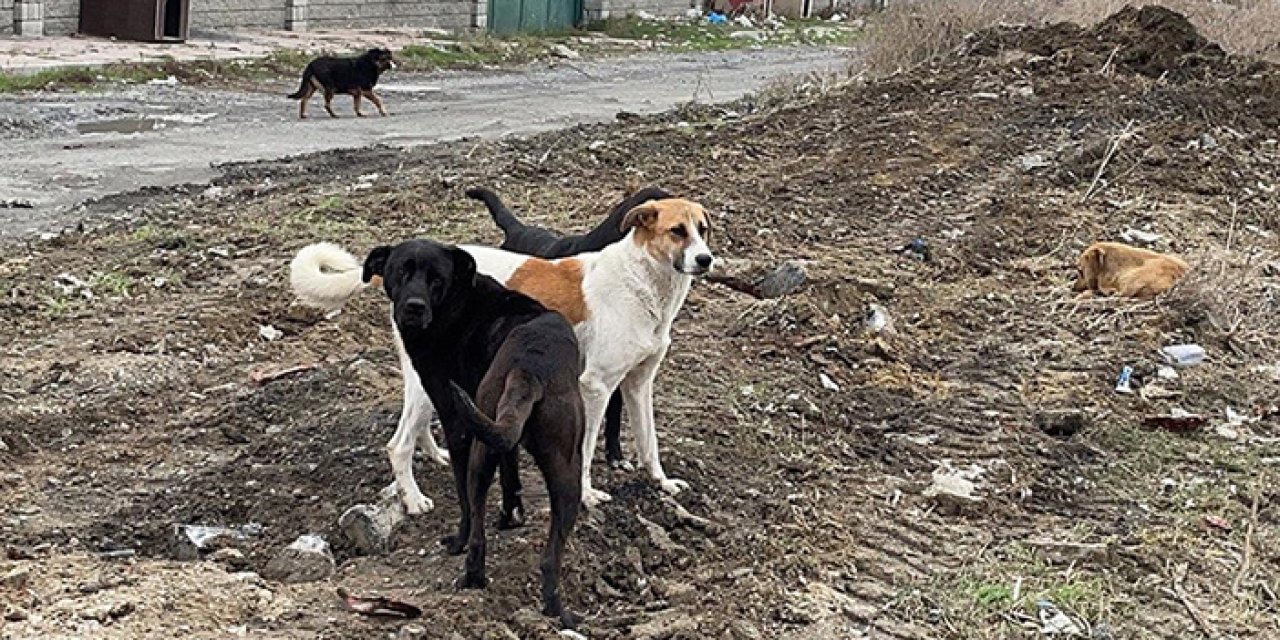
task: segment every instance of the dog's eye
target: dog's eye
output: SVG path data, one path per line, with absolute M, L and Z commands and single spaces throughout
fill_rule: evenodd
M 688 233 L 683 226 L 679 226 L 671 228 L 671 232 L 675 237 L 683 239 L 688 237 Z

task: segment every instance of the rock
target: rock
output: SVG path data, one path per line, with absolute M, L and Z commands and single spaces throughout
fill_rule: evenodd
M 259 327 L 259 336 L 268 341 L 273 341 L 283 337 L 283 332 L 271 325 L 263 325 Z
M 396 640 L 418 640 L 428 637 L 426 628 L 418 624 L 410 623 L 402 626 L 396 636 Z
M 229 547 L 216 550 L 206 558 L 210 561 L 224 564 L 232 568 L 238 569 L 243 568 L 247 565 L 247 559 L 245 554 L 239 549 Z
M 1206 132 L 1199 137 L 1199 147 L 1203 150 L 1207 151 L 1216 149 L 1219 145 L 1215 137 L 1211 134 Z
M 957 473 L 943 470 L 933 471 L 933 483 L 922 492 L 924 496 L 932 499 L 941 509 L 954 513 L 963 511 L 981 502 L 982 498 L 972 495 L 976 488 L 973 482 Z
M 766 298 L 777 298 L 794 292 L 804 285 L 807 280 L 807 273 L 804 267 L 800 263 L 792 261 L 786 261 L 767 274 L 759 281 L 758 287 L 762 296 Z
M 362 555 L 382 555 L 391 551 L 391 538 L 396 528 L 406 519 L 407 515 L 403 504 L 392 485 L 383 489 L 376 504 L 359 504 L 352 507 L 342 514 L 339 520 L 339 527 L 345 537 Z
M 21 622 L 26 620 L 29 618 L 29 614 L 23 609 L 19 607 L 15 607 L 5 612 L 4 619 L 9 622 Z
M 317 535 L 303 535 L 296 540 L 272 559 L 262 571 L 262 576 L 270 580 L 288 583 L 312 582 L 326 579 L 334 573 L 336 564 L 327 543 Z
M 104 623 L 111 620 L 115 620 L 126 616 L 133 612 L 135 608 L 133 604 L 129 602 L 119 602 L 92 606 L 82 610 L 79 613 L 79 617 L 86 620 L 94 620 Z
M 730 39 L 745 40 L 764 41 L 768 37 L 762 32 L 754 30 L 750 30 L 748 31 L 739 31 L 731 32 L 729 35 Z
M 1128 243 L 1134 244 L 1153 245 L 1161 239 L 1160 235 L 1152 232 L 1134 229 L 1128 229 L 1120 234 L 1121 239 Z
M 17 567 L 0 578 L 0 586 L 14 590 L 20 590 L 25 589 L 29 581 L 30 571 L 29 567 Z
M 552 54 L 557 57 L 567 59 L 577 59 L 581 58 L 581 54 L 574 50 L 563 44 L 555 44 L 550 49 Z
M 551 629 L 551 621 L 537 610 L 530 608 L 523 608 L 516 611 L 511 617 L 510 624 L 520 633 L 521 637 L 540 637 L 542 633 Z

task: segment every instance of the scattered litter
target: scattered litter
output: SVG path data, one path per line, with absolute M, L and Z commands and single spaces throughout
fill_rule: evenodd
M 925 240 L 918 238 L 901 247 L 898 251 L 900 254 L 913 259 L 927 262 L 931 260 L 930 248 Z
M 602 140 L 595 140 L 588 145 L 588 149 L 592 151 L 596 151 L 603 148 L 607 146 L 606 142 Z
M 372 189 L 376 181 L 380 178 L 380 174 L 375 173 L 358 176 L 356 183 L 352 185 L 351 190 L 355 191 Z
M 822 385 L 825 389 L 838 392 L 840 389 L 839 385 L 832 380 L 826 373 L 820 373 L 819 378 Z
M 1169 415 L 1149 417 L 1143 420 L 1143 425 L 1149 428 L 1159 429 L 1175 433 L 1186 433 L 1198 430 L 1205 426 L 1207 419 L 1203 416 L 1188 413 L 1179 409 L 1174 409 Z
M 702 12 L 698 9 L 694 8 L 686 9 L 685 16 L 686 18 L 692 20 L 696 20 L 702 17 Z
M 1162 236 L 1152 232 L 1134 229 L 1128 229 L 1119 235 L 1126 242 L 1140 244 L 1151 245 L 1159 241 Z
M 706 23 L 714 25 L 725 25 L 728 21 L 726 16 L 717 12 L 711 12 L 706 17 Z
M 1228 532 L 1232 531 L 1233 528 L 1229 521 L 1220 516 L 1214 515 L 1205 515 L 1204 520 L 1205 524 L 1211 528 L 1213 528 Z
M 282 331 L 271 325 L 263 325 L 259 327 L 259 336 L 268 341 L 274 341 L 280 338 L 284 335 Z
M 864 317 L 864 325 L 867 330 L 873 333 L 893 333 L 892 320 L 888 313 L 879 304 L 871 303 L 867 305 Z
M 1083 636 L 1084 634 L 1080 626 L 1073 620 L 1054 605 L 1050 600 L 1039 600 L 1037 604 L 1041 626 L 1041 632 L 1045 635 Z
M 1166 477 L 1161 479 L 1161 487 L 1162 491 L 1170 493 L 1177 489 L 1177 482 L 1172 478 Z
M 1042 154 L 1035 153 L 1022 156 L 1017 160 L 1018 164 L 1023 171 L 1028 172 L 1032 171 L 1036 169 L 1050 166 L 1051 164 Z
M 1133 367 L 1127 365 L 1122 368 L 1115 387 L 1115 392 L 1123 394 L 1132 394 L 1131 379 L 1133 372 Z
M 751 18 L 745 15 L 741 15 L 734 19 L 735 24 L 736 23 L 747 29 L 751 29 L 755 27 L 755 23 L 751 19 Z
M 581 54 L 574 50 L 563 44 L 554 44 L 550 50 L 553 55 L 560 58 L 575 60 L 581 58 Z
M 1174 367 L 1165 365 L 1163 365 L 1158 367 L 1157 372 L 1157 378 L 1164 380 L 1175 380 L 1179 378 L 1179 374 Z
M 834 13 L 829 19 L 830 22 L 840 22 L 844 20 L 845 16 L 840 13 Z
M 263 528 L 262 524 L 251 523 L 235 528 L 219 526 L 193 525 L 174 525 L 174 555 L 181 560 L 193 560 L 199 558 L 201 553 L 261 535 Z
M 735 31 L 730 33 L 729 35 L 730 39 L 764 41 L 768 37 L 762 32 L 754 30 L 747 31 Z
M 1203 362 L 1206 356 L 1206 352 L 1201 346 L 1194 344 L 1181 344 L 1164 347 L 1160 351 L 1160 353 L 1167 363 L 1175 366 L 1184 367 L 1197 365 Z
M 264 384 L 283 377 L 313 369 L 319 366 L 314 363 L 292 366 L 291 367 L 274 371 L 267 371 L 255 370 L 249 373 L 251 381 L 257 384 Z
M 362 615 L 378 617 L 394 617 L 412 619 L 420 617 L 422 613 L 421 609 L 413 605 L 379 596 L 367 597 L 355 596 L 339 586 L 337 593 L 344 607 L 348 610 Z
M 1216 149 L 1219 145 L 1215 137 L 1207 132 L 1200 136 L 1198 141 L 1200 149 L 1208 151 Z
M 153 79 L 148 81 L 148 85 L 159 86 L 176 86 L 180 84 L 179 80 L 174 75 L 170 75 L 163 79 Z
M 1227 440 L 1237 440 L 1239 437 L 1239 431 L 1230 425 L 1220 425 L 1214 428 L 1214 432 L 1219 436 Z

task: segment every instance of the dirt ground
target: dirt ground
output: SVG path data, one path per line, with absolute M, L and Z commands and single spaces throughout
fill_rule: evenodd
M 588 618 L 579 632 L 591 638 L 1039 638 L 1053 604 L 1085 638 L 1268 638 L 1280 635 L 1276 467 L 1280 464 L 1277 201 L 1280 75 L 1274 67 L 1224 57 L 1172 13 L 1124 11 L 1096 28 L 1003 29 L 975 36 L 956 58 L 870 84 L 801 87 L 788 94 L 501 141 L 341 152 L 230 167 L 213 189 L 183 186 L 109 198 L 91 205 L 116 223 L 5 251 L 0 267 L 0 333 L 11 338 L 0 353 L 0 601 L 3 638 L 290 637 L 540 638 L 557 633 L 536 611 L 536 556 L 545 538 L 545 501 L 532 474 L 525 479 L 536 513 L 528 529 L 491 534 L 489 589 L 456 592 L 460 563 L 436 544 L 457 515 L 446 470 L 419 459 L 417 472 L 438 510 L 404 526 L 388 556 L 356 557 L 336 529 L 340 512 L 374 496 L 391 478 L 382 447 L 397 421 L 400 385 L 385 323 L 385 302 L 369 292 L 332 321 L 292 303 L 285 270 L 294 250 L 316 240 L 335 240 L 357 251 L 407 236 L 494 242 L 499 236 L 463 188 L 491 185 L 531 219 L 568 230 L 589 227 L 628 186 L 655 183 L 704 202 L 715 217 L 712 243 L 719 256 L 806 261 L 811 283 L 795 295 L 768 301 L 700 282 L 676 325 L 673 350 L 658 379 L 657 414 L 666 469 L 693 487 L 671 501 L 634 473 L 597 466 L 594 476 L 616 499 L 584 517 L 567 554 L 566 601 Z M 1073 259 L 1089 241 L 1118 238 L 1132 228 L 1160 235 L 1153 246 L 1185 256 L 1196 269 L 1172 294 L 1153 302 L 1072 299 Z M 333 543 L 340 569 L 329 581 L 285 586 L 256 575 L 283 545 L 309 532 Z M 239 559 L 178 561 L 171 545 L 174 524 L 263 525 Z M 419 630 L 342 611 L 335 587 L 401 598 L 424 608 Z M 1208 360 L 1159 378 L 1157 348 L 1187 341 L 1204 346 Z M 934 474 L 967 476 L 978 500 L 926 496 Z M 1144 426 L 1144 419 L 1178 410 L 1204 416 L 1204 425 L 1185 434 Z M 256 386 L 249 374 L 310 363 L 317 368 Z M 889 313 L 893 331 L 869 332 L 862 322 L 870 303 Z M 928 242 L 931 260 L 914 260 L 896 250 L 917 237 Z M 1133 366 L 1135 394 L 1113 391 L 1122 366 Z

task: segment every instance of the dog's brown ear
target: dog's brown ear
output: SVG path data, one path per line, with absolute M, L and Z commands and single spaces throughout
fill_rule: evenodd
M 389 246 L 380 246 L 371 250 L 364 263 L 362 277 L 363 282 L 367 284 L 371 282 L 374 277 L 383 278 L 387 262 L 393 248 Z
M 625 233 L 635 226 L 650 227 L 656 220 L 659 214 L 658 206 L 653 201 L 649 201 L 635 207 L 628 211 L 625 215 L 620 225 L 620 230 Z
M 1074 291 L 1083 291 L 1097 289 L 1100 275 L 1104 267 L 1105 251 L 1102 247 L 1093 244 L 1082 253 L 1078 261 L 1079 278 L 1073 287 Z

